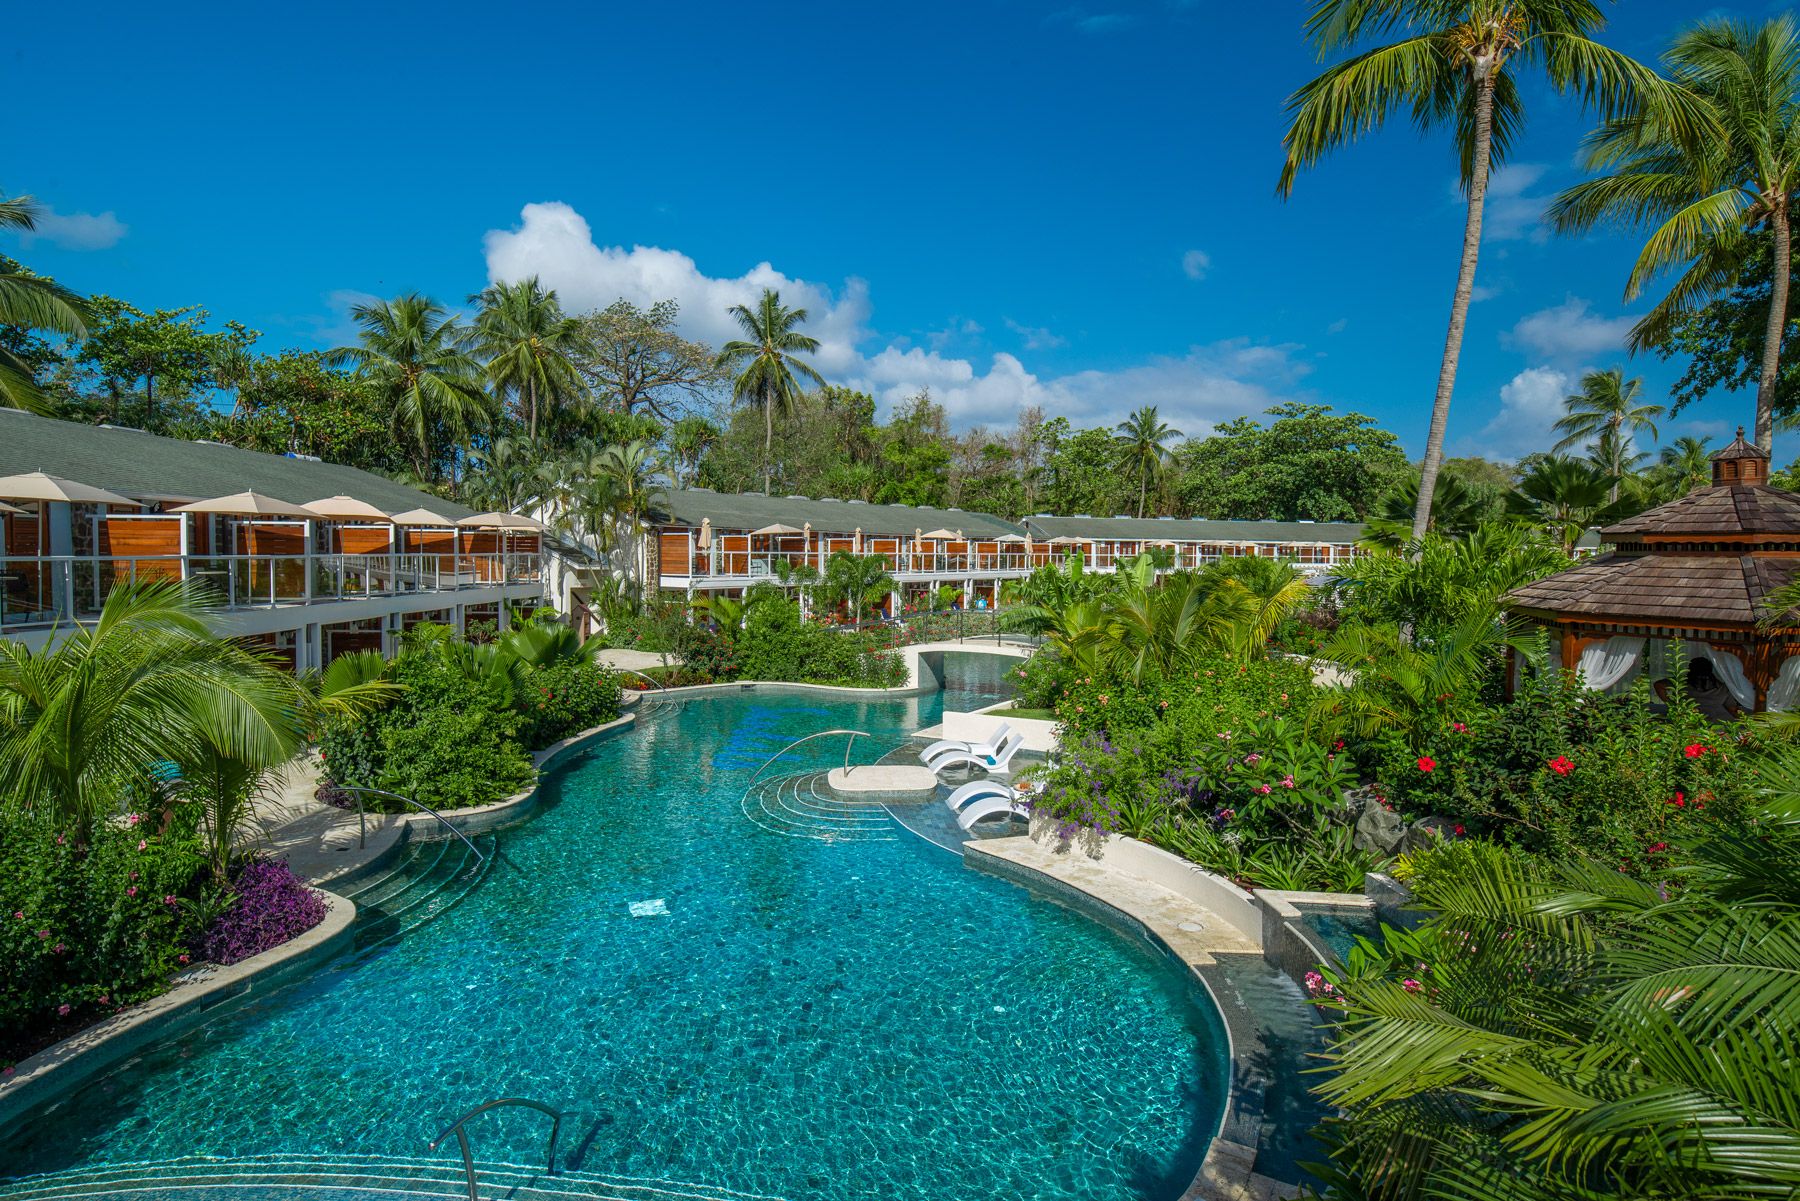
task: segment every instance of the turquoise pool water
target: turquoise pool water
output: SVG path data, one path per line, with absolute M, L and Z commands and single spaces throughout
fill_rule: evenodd
M 774 835 L 749 823 L 737 802 L 753 770 L 784 744 L 806 733 L 845 725 L 877 732 L 883 750 L 939 716 L 944 696 L 856 703 L 749 694 L 692 702 L 600 744 L 556 773 L 539 816 L 500 835 L 501 863 L 464 903 L 397 941 L 243 1008 L 88 1087 L 0 1149 L 0 1176 L 199 1154 L 425 1155 L 424 1142 L 464 1109 L 501 1094 L 529 1096 L 575 1112 L 563 1129 L 563 1161 L 574 1168 L 809 1201 L 939 1201 L 968 1196 L 1164 1200 L 1178 1196 L 1196 1170 L 1222 1110 L 1227 1069 L 1218 1015 L 1170 960 L 1079 915 L 963 867 L 955 856 L 907 834 L 893 841 L 834 843 Z M 480 1160 L 541 1162 L 545 1129 L 538 1115 L 512 1110 L 483 1117 L 471 1130 Z M 993 694 L 994 676 L 957 674 L 955 702 Z M 841 759 L 841 746 L 822 739 L 795 767 Z M 667 916 L 632 917 L 631 904 L 662 900 Z

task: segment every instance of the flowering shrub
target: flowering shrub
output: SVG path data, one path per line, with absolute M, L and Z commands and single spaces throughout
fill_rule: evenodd
M 1644 686 L 1622 696 L 1601 696 L 1580 688 L 1566 674 L 1532 678 L 1507 705 L 1471 705 L 1444 720 L 1439 729 L 1361 748 L 1383 794 L 1408 816 L 1441 815 L 1475 833 L 1544 854 L 1598 856 L 1634 873 L 1663 866 L 1674 829 L 1712 820 L 1732 821 L 1749 798 L 1749 775 L 1737 737 L 1717 729 L 1678 693 L 1662 713 Z
M 588 661 L 565 661 L 523 670 L 523 678 L 515 690 L 515 705 L 522 719 L 520 736 L 528 748 L 537 750 L 582 731 L 615 719 L 620 711 L 620 689 L 614 674 Z
M 0 976 L 0 1064 L 19 1058 L 54 1038 L 54 1032 L 162 991 L 167 977 L 181 966 L 188 945 L 198 932 L 208 889 L 201 846 L 189 814 L 178 808 L 168 829 L 152 829 L 150 821 L 99 824 L 84 830 L 57 829 L 42 817 L 0 806 L 0 954 L 7 968 Z
M 232 902 L 207 927 L 199 949 L 205 959 L 228 965 L 283 944 L 321 922 L 328 910 L 323 895 L 297 879 L 284 861 L 256 860 L 242 866 L 232 881 Z
M 1184 745 L 1271 714 L 1304 712 L 1315 689 L 1306 665 L 1286 659 L 1262 659 L 1240 664 L 1224 657 L 1172 679 L 1132 682 L 1116 676 L 1068 674 L 1053 707 L 1066 730 L 1077 735 L 1103 729 L 1116 737 L 1130 730 L 1162 730 L 1176 743 Z

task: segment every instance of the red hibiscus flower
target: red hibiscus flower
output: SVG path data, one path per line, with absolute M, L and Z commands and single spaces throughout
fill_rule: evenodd
M 1695 743 L 1685 746 L 1684 751 L 1685 757 L 1692 759 L 1703 756 L 1709 749 L 1705 744 Z
M 1434 770 L 1436 766 L 1436 761 L 1428 756 L 1422 756 L 1417 761 L 1418 769 L 1422 772 L 1428 773 Z
M 1575 764 L 1565 756 L 1559 755 L 1548 763 L 1549 768 L 1561 776 L 1567 776 L 1573 769 Z

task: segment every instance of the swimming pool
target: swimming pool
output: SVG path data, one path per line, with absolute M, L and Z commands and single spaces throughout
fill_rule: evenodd
M 750 823 L 738 803 L 749 776 L 777 749 L 808 732 L 848 726 L 876 732 L 882 750 L 937 719 L 945 695 L 855 702 L 748 693 L 692 700 L 598 744 L 551 775 L 539 815 L 501 834 L 497 868 L 461 905 L 403 937 L 236 1011 L 85 1088 L 0 1150 L 0 1173 L 11 1175 L 193 1155 L 424 1155 L 424 1143 L 463 1111 L 498 1095 L 528 1096 L 567 1110 L 562 1159 L 576 1168 L 644 1179 L 646 1197 L 701 1187 L 782 1198 L 934 1201 L 963 1196 L 1166 1200 L 1178 1196 L 1194 1175 L 1221 1114 L 1229 1071 L 1218 1013 L 1180 967 L 1157 950 L 979 872 L 923 840 L 831 842 L 775 835 Z M 478 1159 L 528 1164 L 543 1159 L 544 1120 L 519 1110 L 490 1114 L 471 1128 Z M 795 754 L 794 770 L 842 759 L 842 746 L 825 739 Z M 993 679 L 962 677 L 952 700 L 964 704 L 991 692 Z

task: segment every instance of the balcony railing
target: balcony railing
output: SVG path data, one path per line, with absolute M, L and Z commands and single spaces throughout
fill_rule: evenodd
M 205 584 L 226 609 L 265 608 L 541 582 L 542 557 L 535 553 L 447 554 L 415 552 L 394 554 L 85 556 L 0 556 L 0 626 L 10 629 L 95 617 L 115 584 L 140 580 L 190 580 Z
M 1048 563 L 1062 564 L 1067 556 L 1067 548 L 1041 548 L 1030 554 L 1022 550 L 989 553 L 873 552 L 897 579 L 1001 575 L 1023 576 Z M 822 570 L 818 553 L 721 551 L 715 554 L 697 553 L 691 559 L 691 577 L 753 581 L 778 579 L 784 563 L 790 570 L 805 567 Z M 1355 547 L 1254 545 L 1185 546 L 1175 550 L 1169 568 L 1193 569 L 1226 557 L 1258 555 L 1286 559 L 1303 568 L 1317 568 L 1349 561 L 1357 552 Z M 1137 557 L 1138 553 L 1089 548 L 1079 554 L 1087 570 L 1108 571 Z M 684 576 L 679 563 L 664 562 L 663 576 Z

